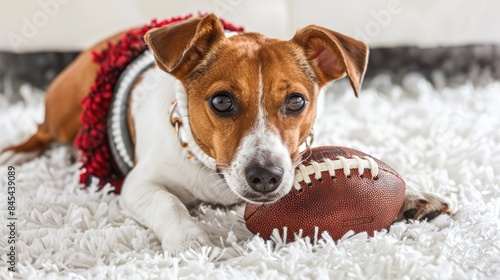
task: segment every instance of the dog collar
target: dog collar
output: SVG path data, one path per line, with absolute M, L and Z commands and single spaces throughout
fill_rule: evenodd
M 175 88 L 176 98 L 172 103 L 170 111 L 170 121 L 177 135 L 180 144 L 184 149 L 184 158 L 188 160 L 194 159 L 198 161 L 208 168 L 215 170 L 216 166 L 215 160 L 204 152 L 197 144 L 191 132 L 188 115 L 189 117 L 188 109 L 187 94 L 184 87 L 178 79 L 175 83 Z
M 127 66 L 120 76 L 116 84 L 112 100 L 108 117 L 108 123 L 109 147 L 116 166 L 123 176 L 129 173 L 134 165 L 134 147 L 126 116 L 129 106 L 129 97 L 132 92 L 133 86 L 142 73 L 151 67 L 155 62 L 153 53 L 147 49 Z

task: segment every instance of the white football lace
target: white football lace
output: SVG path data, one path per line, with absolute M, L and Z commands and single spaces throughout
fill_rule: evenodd
M 358 174 L 362 175 L 366 169 L 370 170 L 372 178 L 377 177 L 379 170 L 378 165 L 372 157 L 365 156 L 361 158 L 357 156 L 353 156 L 350 158 L 339 156 L 337 160 L 324 159 L 323 162 L 312 161 L 309 165 L 300 165 L 295 173 L 295 177 L 294 188 L 298 190 L 303 189 L 300 185 L 301 181 L 311 185 L 310 175 L 314 175 L 315 180 L 322 180 L 322 172 L 328 171 L 331 178 L 335 177 L 335 170 L 343 170 L 344 175 L 348 177 L 351 175 L 351 169 L 358 169 Z

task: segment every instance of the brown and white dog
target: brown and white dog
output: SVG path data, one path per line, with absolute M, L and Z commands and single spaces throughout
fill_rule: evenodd
M 154 55 L 157 64 L 144 72 L 131 93 L 131 105 L 127 116 L 135 150 L 134 167 L 126 177 L 121 194 L 121 204 L 133 218 L 153 230 L 161 241 L 164 250 L 172 254 L 210 244 L 208 236 L 190 217 L 187 208 L 202 201 L 222 205 L 231 205 L 243 202 L 274 202 L 289 192 L 293 184 L 294 169 L 300 156 L 299 147 L 310 135 L 316 115 L 317 100 L 321 88 L 331 81 L 348 76 L 355 93 L 359 92 L 367 64 L 368 48 L 364 43 L 325 28 L 312 25 L 299 30 L 291 40 L 286 41 L 268 38 L 258 33 L 244 33 L 228 37 L 214 14 L 152 29 L 144 38 Z M 121 38 L 119 34 L 101 42 L 83 53 L 56 78 L 47 90 L 45 120 L 32 137 L 22 144 L 4 150 L 0 164 L 42 151 L 52 141 L 70 143 L 77 134 L 81 125 L 79 119 L 82 109 L 80 101 L 85 96 L 97 73 L 97 66 L 92 62 L 91 53 Z M 441 213 L 450 213 L 452 207 L 448 201 L 435 194 L 408 191 L 406 201 L 397 220 L 432 218 Z M 173 101 L 177 98 L 176 91 L 182 91 L 187 97 L 188 132 L 205 160 L 185 160 L 185 152 L 179 141 L 179 135 L 172 129 L 168 112 Z M 145 81 L 157 81 L 144 95 Z

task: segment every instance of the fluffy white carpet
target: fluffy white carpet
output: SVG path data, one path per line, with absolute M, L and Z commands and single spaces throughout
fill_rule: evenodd
M 440 216 L 431 222 L 399 223 L 369 239 L 363 233 L 334 242 L 327 235 L 312 244 L 306 239 L 284 245 L 277 236 L 275 245 L 253 236 L 245 228 L 242 218 L 242 207 L 234 209 L 218 209 L 203 204 L 193 211 L 194 218 L 209 233 L 216 248 L 208 248 L 198 254 L 188 253 L 179 259 L 164 256 L 159 242 L 153 233 L 122 215 L 115 195 L 105 191 L 96 192 L 96 186 L 80 191 L 77 182 L 77 165 L 70 162 L 74 153 L 70 147 L 55 145 L 38 159 L 16 167 L 18 233 L 17 246 L 18 260 L 17 265 L 18 277 L 33 279 L 91 279 L 176 279 L 491 279 L 500 279 L 500 83 L 479 77 L 473 82 L 443 80 L 443 75 L 436 73 L 433 85 L 416 72 L 405 76 L 400 86 L 393 83 L 389 75 L 380 75 L 367 82 L 359 99 L 355 99 L 345 80 L 338 82 L 328 89 L 325 110 L 318 122 L 316 145 L 341 145 L 355 148 L 379 158 L 398 170 L 409 184 L 449 197 L 458 211 L 453 217 Z M 26 102 L 10 104 L 0 94 L 0 148 L 25 137 L 35 129 L 35 123 L 42 118 L 43 94 L 26 86 L 22 89 Z M 0 181 L 3 189 L 0 195 L 0 216 L 3 222 L 0 229 L 1 279 L 13 277 L 6 272 L 8 229 L 6 225 L 6 166 L 0 166 Z

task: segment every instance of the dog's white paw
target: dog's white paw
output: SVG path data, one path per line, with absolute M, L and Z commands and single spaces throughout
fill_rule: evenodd
M 404 203 L 400 212 L 396 220 L 397 221 L 413 219 L 418 220 L 431 220 L 442 214 L 452 214 L 453 210 L 451 202 L 447 199 L 437 194 L 429 193 L 424 193 L 412 191 L 407 191 Z
M 181 253 L 189 249 L 198 250 L 205 246 L 213 246 L 207 234 L 204 230 L 199 227 L 195 225 L 192 225 L 183 229 L 176 230 L 175 236 L 169 235 L 164 237 L 162 241 L 162 247 L 165 253 L 173 256 L 177 256 Z

